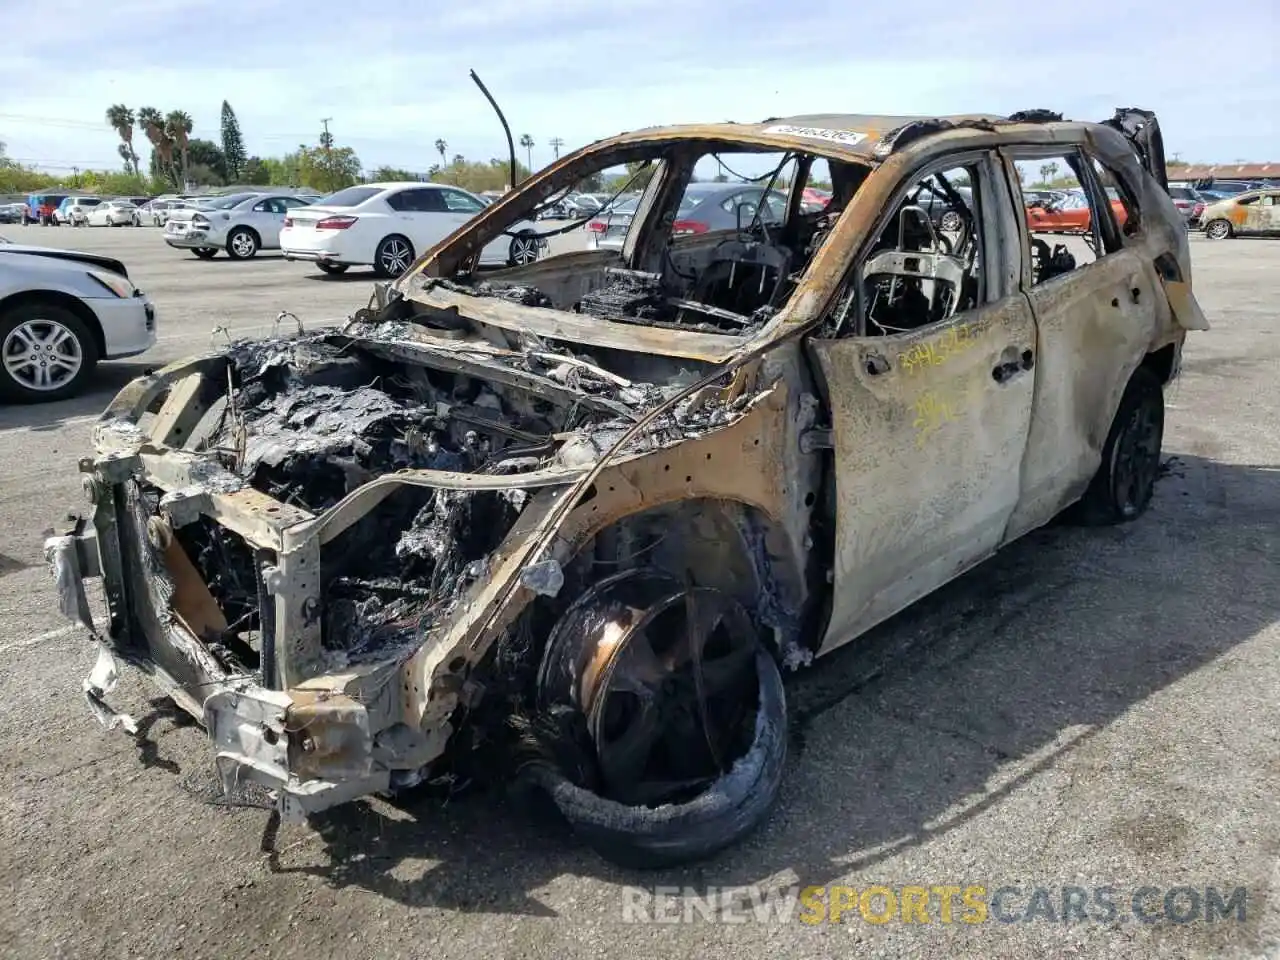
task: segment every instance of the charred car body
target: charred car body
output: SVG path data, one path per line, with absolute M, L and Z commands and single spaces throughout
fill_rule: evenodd
M 1208 327 L 1192 295 L 1186 230 L 1167 192 L 1157 121 L 1140 110 L 1094 125 L 1037 111 L 1011 117 L 898 118 L 830 116 L 642 130 L 599 142 L 555 162 L 432 249 L 342 328 L 232 346 L 137 379 L 115 398 L 95 431 L 96 455 L 81 462 L 90 514 L 47 545 L 64 611 L 92 631 L 101 651 L 85 695 L 104 723 L 132 723 L 107 704 L 119 660 L 139 666 L 207 727 L 224 781 L 265 784 L 287 818 L 422 781 L 460 752 L 501 743 L 516 773 L 545 789 L 583 836 L 605 855 L 627 863 L 666 863 L 702 856 L 739 838 L 766 815 L 785 763 L 786 710 L 780 669 L 810 664 L 1068 508 L 1095 522 L 1131 520 L 1147 507 L 1159 462 L 1164 384 L 1176 376 L 1185 330 Z M 654 166 L 625 244 L 482 272 L 478 252 L 512 225 L 598 170 L 646 161 Z M 1098 210 L 1099 259 L 1048 273 L 1032 251 L 1015 162 L 1065 150 Z M 699 159 L 725 151 L 783 157 L 761 177 L 770 189 L 785 165 L 790 199 L 781 224 L 740 216 L 734 230 L 673 237 L 674 212 Z M 945 232 L 912 200 L 925 182 L 959 213 Z M 828 166 L 833 202 L 816 212 L 801 202 L 814 163 Z M 1092 166 L 1101 163 L 1131 204 L 1122 228 Z M 96 627 L 82 581 L 101 577 L 108 625 Z

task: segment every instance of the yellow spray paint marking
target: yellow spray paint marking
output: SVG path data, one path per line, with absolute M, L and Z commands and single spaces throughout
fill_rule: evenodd
M 968 324 L 961 324 L 949 328 L 936 339 L 920 342 L 897 356 L 898 365 L 905 373 L 912 374 L 934 367 L 941 366 L 953 357 L 966 352 L 976 346 L 978 341 L 972 334 Z
M 941 394 L 932 390 L 926 390 L 919 395 L 914 405 L 915 416 L 912 425 L 916 432 L 916 446 L 921 449 L 935 433 L 947 424 L 959 420 L 964 414 L 965 405 L 963 396 Z

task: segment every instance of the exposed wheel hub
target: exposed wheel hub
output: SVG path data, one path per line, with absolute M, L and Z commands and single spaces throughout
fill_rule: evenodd
M 543 667 L 542 691 L 551 701 L 569 701 L 585 714 L 606 796 L 633 806 L 685 801 L 724 774 L 749 743 L 757 704 L 756 632 L 745 610 L 730 597 L 714 589 L 689 587 L 656 570 L 631 570 L 602 581 L 581 597 L 558 622 L 548 642 L 548 658 Z

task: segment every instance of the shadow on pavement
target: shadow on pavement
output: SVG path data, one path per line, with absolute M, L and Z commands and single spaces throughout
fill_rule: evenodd
M 133 379 L 156 369 L 161 365 L 155 361 L 133 360 L 104 361 L 97 366 L 84 392 L 65 400 L 47 403 L 23 404 L 0 404 L 0 430 L 24 427 L 33 431 L 56 430 L 67 420 L 100 414 L 120 389 Z
M 318 270 L 313 273 L 306 274 L 305 279 L 315 282 L 334 283 L 364 282 L 371 283 L 379 280 L 371 268 L 359 267 L 353 267 L 344 273 L 338 274 L 327 274 Z
M 1226 653 L 1277 620 L 1271 554 L 1280 532 L 1280 468 L 1227 464 L 1192 456 L 1169 458 L 1150 513 L 1134 524 L 1099 529 L 1043 528 L 790 682 L 792 749 L 782 798 L 770 821 L 748 841 L 702 864 L 650 873 L 629 872 L 603 862 L 573 840 L 564 824 L 531 816 L 527 805 L 494 791 L 450 799 L 421 795 L 336 808 L 311 822 L 323 842 L 318 864 L 270 861 L 274 872 L 312 874 L 337 887 L 358 887 L 406 905 L 489 913 L 548 915 L 551 911 L 531 894 L 562 876 L 590 876 L 614 882 L 705 888 L 757 884 L 788 870 L 799 885 L 823 885 L 945 834 L 1002 801 L 1140 702 Z

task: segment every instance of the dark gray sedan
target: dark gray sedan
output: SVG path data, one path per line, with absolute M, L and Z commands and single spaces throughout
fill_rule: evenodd
M 777 191 L 771 191 L 766 198 L 764 187 L 746 183 L 709 183 L 697 182 L 689 185 L 677 210 L 672 229 L 673 236 L 699 234 L 750 226 L 763 197 L 766 201 L 758 219 L 765 224 L 781 223 L 785 217 L 786 197 Z M 621 249 L 638 205 L 639 197 L 613 206 L 587 224 L 591 246 L 595 248 Z

